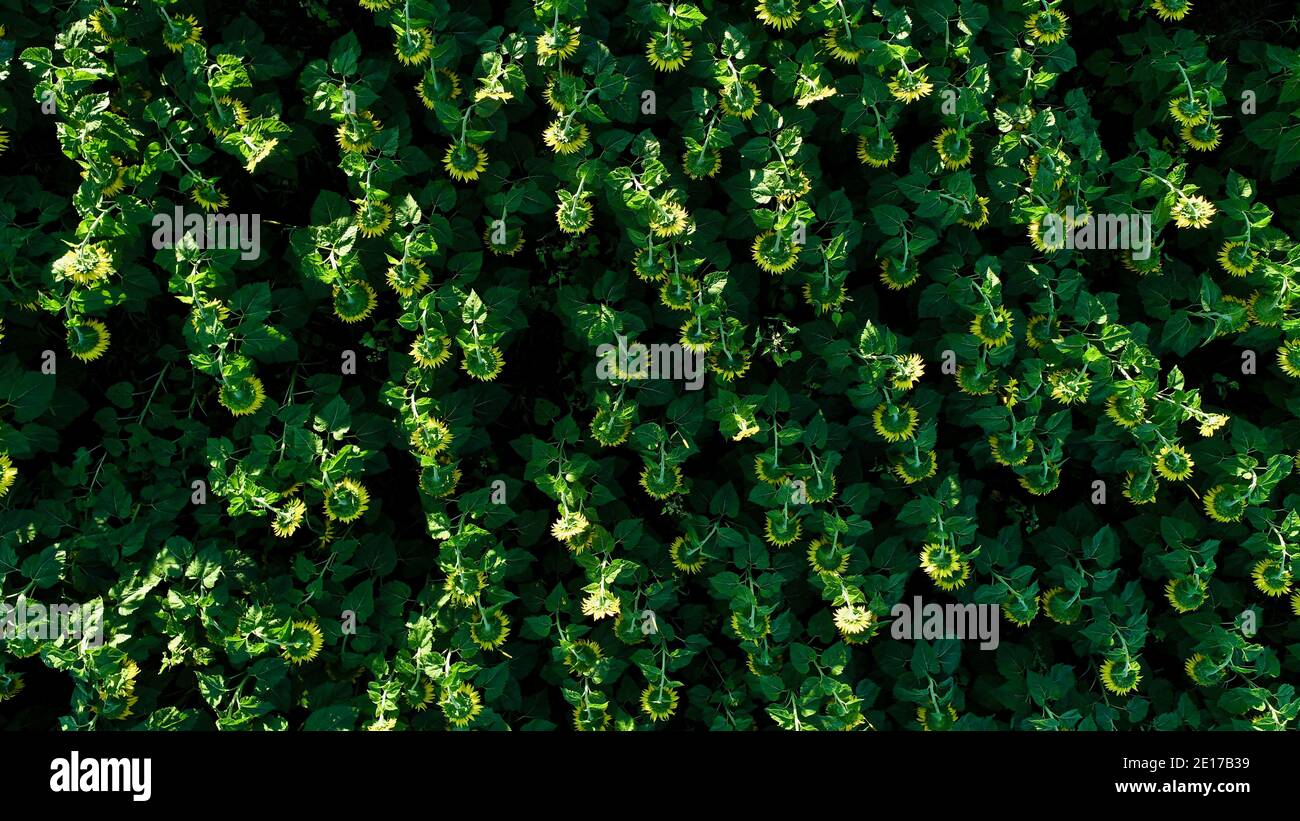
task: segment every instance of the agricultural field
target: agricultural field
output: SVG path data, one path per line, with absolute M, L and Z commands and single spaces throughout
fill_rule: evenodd
M 1300 26 L 1295 3 L 1194 0 L 760 0 L 756 2 L 344 0 L 0 0 L 0 730 L 1016 731 L 1295 730 L 1300 669 Z

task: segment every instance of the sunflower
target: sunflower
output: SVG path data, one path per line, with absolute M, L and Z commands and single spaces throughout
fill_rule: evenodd
M 503 645 L 509 636 L 510 620 L 502 610 L 498 609 L 486 613 L 486 619 L 482 612 L 471 621 L 470 628 L 470 636 L 474 644 L 484 650 L 491 651 Z
M 893 362 L 893 374 L 891 378 L 891 386 L 897 390 L 907 390 L 915 386 L 925 372 L 925 363 L 921 354 L 911 353 L 896 358 Z
M 296 532 L 303 522 L 307 511 L 306 504 L 300 499 L 294 498 L 282 507 L 273 512 L 271 527 L 274 535 L 278 538 L 289 538 Z
M 937 471 L 937 454 L 932 450 L 903 453 L 891 468 L 895 475 L 906 484 L 914 484 L 934 476 Z
M 1174 205 L 1171 211 L 1176 226 L 1180 228 L 1194 228 L 1198 229 L 1206 227 L 1210 224 L 1216 211 L 1215 205 L 1200 195 L 1185 196 Z
M 1164 591 L 1167 599 L 1175 610 L 1180 613 L 1192 612 L 1201 606 L 1208 599 L 1208 592 L 1204 582 L 1197 576 L 1185 576 L 1172 579 L 1166 584 Z
M 1086 401 L 1092 387 L 1092 381 L 1086 370 L 1058 369 L 1050 371 L 1045 374 L 1045 379 L 1051 387 L 1050 396 L 1065 405 L 1081 404 Z
M 499 226 L 495 221 L 484 230 L 482 237 L 486 248 L 495 255 L 512 256 L 523 248 L 525 242 L 524 234 L 521 227 L 507 227 L 502 222 Z M 498 243 L 497 238 L 503 238 L 502 242 Z
M 794 267 L 802 246 L 788 240 L 775 231 L 767 231 L 757 236 L 752 243 L 751 252 L 754 263 L 763 270 L 772 274 L 781 274 Z
M 242 101 L 227 96 L 218 98 L 214 101 L 212 110 L 205 115 L 205 123 L 212 135 L 220 137 L 246 125 L 250 119 L 247 107 Z
M 236 417 L 254 414 L 263 405 L 266 396 L 262 381 L 256 376 L 249 375 L 222 382 L 218 395 L 218 402 Z
M 487 586 L 486 574 L 480 571 L 470 571 L 458 566 L 450 569 L 442 587 L 453 603 L 462 606 L 471 606 L 477 601 L 479 595 Z
M 876 168 L 882 168 L 887 166 L 896 159 L 899 149 L 897 142 L 889 131 L 883 128 L 872 129 L 869 134 L 859 135 L 857 143 L 857 156 L 863 164 Z
M 451 358 L 451 339 L 443 334 L 426 332 L 417 336 L 410 349 L 409 353 L 415 360 L 419 368 L 426 369 L 433 369 L 439 367 Z
M 970 578 L 972 571 L 970 563 L 965 561 L 961 561 L 959 570 L 955 574 L 943 579 L 933 579 L 937 587 L 947 592 L 952 592 L 963 587 Z
M 69 250 L 53 263 L 52 270 L 58 278 L 70 280 L 78 286 L 88 286 L 93 285 L 113 274 L 113 262 L 108 250 L 98 243 L 93 243 L 76 247 Z
M 850 560 L 850 550 L 842 544 L 827 541 L 821 538 L 817 538 L 810 543 L 807 552 L 807 561 L 815 573 L 840 575 L 847 570 Z
M 906 267 L 900 267 L 891 257 L 883 257 L 881 261 L 879 277 L 882 283 L 891 290 L 902 290 L 916 283 L 920 277 L 919 267 L 914 257 Z
M 667 72 L 673 72 L 682 68 L 692 55 L 692 44 L 678 32 L 658 32 L 651 36 L 646 46 L 646 54 L 648 62 L 658 71 Z
M 973 156 L 973 144 L 965 134 L 953 128 L 946 128 L 935 137 L 933 144 L 945 168 L 952 170 L 960 169 L 969 164 Z
M 1037 250 L 1042 253 L 1049 253 L 1061 250 L 1065 245 L 1065 239 L 1062 231 L 1055 231 L 1044 237 L 1041 218 L 1035 218 L 1029 224 L 1027 232 L 1030 243 Z
M 1045 615 L 1060 624 L 1067 625 L 1072 623 L 1078 619 L 1082 612 L 1082 602 L 1077 594 L 1067 600 L 1063 595 L 1066 591 L 1061 587 L 1055 587 L 1043 594 L 1042 603 L 1042 609 Z
M 1214 686 L 1222 677 L 1223 671 L 1221 666 L 1217 664 L 1211 659 L 1200 653 L 1195 653 L 1185 662 L 1184 669 L 1190 679 L 1199 686 Z
M 648 221 L 651 232 L 657 237 L 663 238 L 674 237 L 685 231 L 689 223 L 689 215 L 685 208 L 678 203 L 670 201 L 656 202 Z
M 904 103 L 910 103 L 928 96 L 933 90 L 933 85 L 929 80 L 923 66 L 914 72 L 905 68 L 899 69 L 895 74 L 894 79 L 889 82 L 887 86 L 892 96 L 897 100 Z
M 738 379 L 744 375 L 752 364 L 743 351 L 723 351 L 714 353 L 710 359 L 710 366 L 714 373 L 721 379 L 728 382 Z M 757 432 L 757 428 L 753 432 Z
M 1026 463 L 1035 448 L 1034 441 L 1027 437 L 1013 436 L 1012 432 L 1005 432 L 990 435 L 987 440 L 993 460 L 1001 465 L 1009 467 L 1017 467 Z
M 1298 617 L 1300 617 L 1300 593 L 1295 593 L 1290 600 L 1292 612 Z
M 839 309 L 849 297 L 843 283 L 818 277 L 812 283 L 804 283 L 801 290 L 807 304 L 815 308 L 818 314 L 822 314 Z
M 393 212 L 391 207 L 384 202 L 374 201 L 367 198 L 353 201 L 357 204 L 357 209 L 354 215 L 354 220 L 359 232 L 363 237 L 372 238 L 384 235 L 391 225 Z
M 657 500 L 663 500 L 680 492 L 683 484 L 683 479 L 680 467 L 675 465 L 668 469 L 661 465 L 646 465 L 641 472 L 639 482 L 648 495 Z
M 733 611 L 730 618 L 730 625 L 733 631 L 744 641 L 757 643 L 761 641 L 771 633 L 771 616 L 751 608 L 747 608 L 744 616 Z
M 1044 45 L 1052 45 L 1064 40 L 1068 32 L 1067 19 L 1066 15 L 1055 9 L 1048 9 L 1034 13 L 1025 20 L 1026 31 L 1035 41 Z
M 640 702 L 643 712 L 653 721 L 664 720 L 672 716 L 678 707 L 679 697 L 676 689 L 668 686 L 662 682 L 647 686 L 640 695 Z
M 571 195 L 567 197 L 562 195 L 555 213 L 558 226 L 563 232 L 574 235 L 580 235 L 586 232 L 593 222 L 593 210 L 591 204 L 584 199 Z
M 1230 417 L 1223 414 L 1209 414 L 1199 423 L 1198 432 L 1201 436 L 1206 437 L 1213 435 L 1214 432 L 1230 421 Z
M 0 497 L 4 497 L 15 484 L 18 474 L 17 468 L 13 465 L 12 460 L 8 452 L 0 452 Z
M 631 431 L 635 408 L 630 406 L 616 408 L 599 408 L 594 415 L 590 427 L 591 436 L 603 447 L 614 447 L 626 441 Z
M 990 314 L 977 314 L 969 328 L 970 332 L 983 344 L 991 348 L 1000 347 L 1010 342 L 1013 336 L 1014 324 L 1014 318 L 1008 309 L 1002 306 L 997 306 Z
M 397 0 L 358 0 L 360 6 L 369 11 L 374 12 L 383 11 L 392 8 Z
M 114 156 L 110 158 L 115 168 L 113 179 L 102 190 L 103 196 L 111 198 L 122 192 L 126 188 L 127 171 L 121 158 Z M 86 172 L 82 172 L 83 177 L 87 176 Z
M 355 115 L 348 115 L 336 130 L 336 140 L 342 150 L 352 153 L 364 153 L 370 151 L 373 147 L 373 139 L 382 129 L 382 123 L 368 110 Z
M 597 642 L 589 639 L 577 639 L 568 645 L 565 651 L 564 664 L 573 675 L 584 678 L 589 678 L 595 675 L 599 664 L 603 657 L 603 650 Z
M 759 89 L 755 83 L 748 81 L 737 81 L 733 79 L 724 81 L 720 94 L 720 103 L 725 113 L 729 115 L 736 116 L 743 120 L 748 120 L 753 117 L 761 100 Z
M 282 646 L 282 656 L 293 665 L 301 665 L 313 660 L 318 656 L 323 645 L 323 639 L 321 631 L 316 621 L 312 620 L 294 620 Z
M 886 401 L 875 408 L 872 415 L 873 426 L 877 434 L 888 442 L 898 442 L 910 439 L 914 436 L 919 422 L 919 413 L 907 403 L 899 404 Z
M 9 143 L 9 133 L 4 129 L 0 127 L 0 154 L 3 154 L 7 150 Z
M 1143 422 L 1147 403 L 1143 397 L 1134 393 L 1125 392 L 1113 394 L 1107 398 L 1105 405 L 1105 413 L 1116 425 L 1128 429 L 1134 428 Z
M 446 720 L 455 727 L 462 728 L 469 726 L 482 711 L 481 695 L 469 682 L 463 682 L 454 689 L 447 689 L 438 703 Z
M 426 70 L 416 87 L 417 94 L 426 108 L 433 111 L 436 102 L 454 100 L 462 94 L 461 80 L 458 74 L 446 67 L 441 67 L 434 69 Z
M 1018 481 L 1022 488 L 1036 496 L 1045 496 L 1056 490 L 1060 482 L 1060 470 L 1058 466 L 1044 462 L 1041 470 L 1036 468 L 1029 472 L 1020 474 Z
M 1289 340 L 1279 347 L 1277 358 L 1278 364 L 1282 371 L 1290 377 L 1300 379 L 1300 338 Z
M 918 722 L 925 731 L 948 730 L 959 717 L 955 709 L 950 704 L 945 712 L 937 710 L 932 712 L 923 707 L 917 707 L 916 718 Z
M 573 715 L 573 725 L 576 731 L 583 732 L 594 732 L 607 730 L 612 721 L 612 717 L 604 705 L 598 707 L 585 702 L 582 705 L 574 708 Z
M 1258 254 L 1245 242 L 1225 242 L 1219 253 L 1218 260 L 1222 268 L 1232 276 L 1243 277 L 1251 273 L 1256 267 Z
M 419 261 L 404 258 L 400 260 L 389 257 L 390 266 L 386 273 L 386 281 L 391 289 L 404 298 L 410 298 L 426 288 L 430 281 L 430 277 L 424 265 Z
M 797 0 L 757 0 L 755 15 L 762 23 L 775 29 L 781 31 L 794 27 L 802 17 L 802 12 L 798 5 Z
M 554 120 L 543 132 L 543 142 L 557 153 L 563 155 L 568 155 L 578 152 L 587 144 L 589 137 L 589 131 L 586 125 L 568 116 Z
M 1227 485 L 1216 485 L 1207 492 L 1203 501 L 1205 512 L 1211 519 L 1225 523 L 1239 521 L 1244 514 L 1247 504 L 1247 495 L 1239 487 Z
M 333 287 L 333 304 L 335 316 L 344 322 L 350 324 L 362 321 L 372 313 L 377 304 L 377 294 L 374 288 L 362 279 Z
M 65 339 L 70 353 L 75 358 L 85 362 L 95 361 L 109 348 L 111 336 L 104 323 L 94 319 L 73 319 L 68 326 Z
M 536 36 L 535 45 L 539 62 L 561 61 L 571 58 L 577 51 L 580 45 L 580 30 L 576 27 L 562 23 Z
M 1186 17 L 1192 7 L 1190 0 L 1152 0 L 1151 7 L 1159 18 L 1166 21 L 1179 21 Z
M 443 498 L 453 494 L 462 476 L 460 469 L 450 463 L 450 457 L 444 455 L 441 459 L 424 467 L 421 471 L 419 479 L 419 488 L 428 496 L 435 499 Z
M 1155 464 L 1155 471 L 1164 478 L 1171 481 L 1182 481 L 1191 476 L 1194 467 L 1194 463 L 1187 451 L 1178 445 L 1165 445 L 1156 457 Z
M 923 546 L 919 554 L 920 568 L 933 579 L 946 579 L 960 572 L 962 563 L 960 554 L 944 543 L 928 543 Z
M 765 517 L 764 538 L 771 545 L 775 547 L 785 547 L 797 541 L 802 534 L 802 524 L 799 519 L 789 517 L 779 510 L 769 510 Z
M 1291 591 L 1292 576 L 1289 570 L 1279 562 L 1273 559 L 1263 559 L 1253 566 L 1251 575 L 1258 590 L 1271 597 L 1280 597 Z
M 1206 122 L 1197 125 L 1187 124 L 1183 125 L 1180 131 L 1181 138 L 1196 151 L 1210 151 L 1217 147 L 1221 140 L 1221 131 L 1218 125 L 1211 122 Z
M 498 347 L 479 344 L 466 347 L 461 364 L 462 370 L 472 377 L 481 381 L 492 381 L 498 376 L 504 367 L 505 362 L 503 354 Z
M 1122 659 L 1109 658 L 1102 663 L 1100 670 L 1101 679 L 1106 689 L 1117 695 L 1124 695 L 1135 690 L 1141 681 L 1141 666 L 1137 661 L 1125 655 Z
M 990 198 L 986 196 L 976 196 L 975 209 L 968 209 L 963 217 L 957 220 L 958 224 L 973 230 L 981 228 L 988 224 L 990 213 L 989 207 Z
M 835 25 L 828 25 L 824 35 L 819 39 L 824 50 L 836 59 L 848 64 L 856 64 L 865 53 L 864 50 L 854 47 L 852 43 L 852 32 L 845 30 L 842 36 L 840 27 Z
M 486 168 L 488 157 L 486 151 L 479 145 L 467 141 L 452 143 L 446 150 L 443 160 L 443 167 L 452 178 L 458 181 L 463 182 L 476 180 Z
M 349 477 L 341 480 L 326 491 L 324 502 L 324 512 L 327 518 L 345 524 L 357 520 L 368 510 L 369 491 L 359 482 Z
M 189 190 L 190 197 L 193 202 L 207 211 L 213 212 L 218 211 L 228 204 L 228 198 L 217 186 L 214 181 L 204 180 Z
M 597 620 L 613 616 L 621 616 L 621 601 L 616 595 L 603 587 L 585 597 L 581 605 L 581 612 L 585 615 Z
M 439 455 L 447 449 L 453 441 L 454 437 L 446 423 L 432 416 L 425 416 L 415 427 L 409 440 L 412 447 L 422 455 L 431 457 Z
M 860 605 L 848 604 L 834 609 L 833 620 L 836 627 L 843 635 L 859 635 L 868 631 L 876 625 L 875 613 Z
M 1038 594 L 1030 595 L 1025 592 L 1009 591 L 1007 596 L 1002 603 L 1002 611 L 1012 623 L 1020 627 L 1027 627 L 1035 620 L 1039 611 L 1039 598 Z
M 678 571 L 688 574 L 696 574 L 704 565 L 707 558 L 703 551 L 703 547 L 696 539 L 679 536 L 669 545 L 669 556 L 673 565 Z
M 589 521 L 581 511 L 566 511 L 552 524 L 551 532 L 555 539 L 568 542 L 582 535 L 589 528 Z
M 116 9 L 105 5 L 96 9 L 90 16 L 88 22 L 91 29 L 102 39 L 109 44 L 125 42 L 126 27 L 122 17 L 118 15 L 124 9 Z
M 977 396 L 983 396 L 992 393 L 997 387 L 997 373 L 991 370 L 981 361 L 970 367 L 963 365 L 957 367 L 955 376 L 959 391 L 968 395 Z
M 722 161 L 721 153 L 716 150 L 710 150 L 700 147 L 694 150 L 688 149 L 683 155 L 682 161 L 684 173 L 693 180 L 697 180 L 714 177 L 719 171 Z
M 402 64 L 408 66 L 420 64 L 427 60 L 432 53 L 434 45 L 431 32 L 426 28 L 418 27 L 399 31 L 394 46 L 395 55 Z
M 1193 98 L 1180 96 L 1171 100 L 1168 108 L 1170 115 L 1182 125 L 1200 125 L 1208 121 L 1210 114 L 1209 109 Z
M 202 33 L 202 28 L 198 25 L 195 16 L 189 15 L 171 17 L 164 14 L 165 22 L 163 27 L 162 38 L 165 46 L 172 52 L 179 52 L 188 44 L 198 44 Z

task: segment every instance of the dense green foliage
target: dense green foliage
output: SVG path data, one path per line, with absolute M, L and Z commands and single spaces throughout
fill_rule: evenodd
M 494 5 L 415 0 L 213 2 L 0 0 L 0 595 L 6 603 L 103 605 L 104 643 L 12 634 L 0 642 L 0 728 L 1128 729 L 1295 727 L 1300 702 L 1300 595 L 1293 580 L 1300 551 L 1300 251 L 1293 186 L 1300 161 L 1300 64 L 1293 4 L 1160 0 L 699 1 L 541 0 Z M 914 598 L 1001 606 L 1001 643 L 891 637 L 892 608 Z M 703 385 L 607 372 L 597 350 L 622 338 L 704 357 Z M 1063 244 L 1059 215 L 1150 215 L 1151 254 Z M 257 215 L 254 245 L 168 241 L 174 214 Z

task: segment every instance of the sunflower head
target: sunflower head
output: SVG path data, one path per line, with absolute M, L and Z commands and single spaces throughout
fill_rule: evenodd
M 1057 9 L 1046 9 L 1036 12 L 1026 19 L 1025 26 L 1027 32 L 1035 41 L 1044 45 L 1053 45 L 1064 40 L 1068 32 L 1067 17 Z
M 374 288 L 362 279 L 349 282 L 334 286 L 333 293 L 334 314 L 343 322 L 351 324 L 362 321 L 373 312 L 377 304 L 377 294 Z
M 392 208 L 386 203 L 368 198 L 364 198 L 356 201 L 357 208 L 354 214 L 354 221 L 360 234 L 368 238 L 383 236 L 391 226 L 393 213 Z
M 358 481 L 349 477 L 333 485 L 325 494 L 324 511 L 327 518 L 344 524 L 357 520 L 367 511 L 370 497 L 368 490 Z
M 1198 576 L 1183 576 L 1171 580 L 1166 584 L 1164 592 L 1171 606 L 1179 613 L 1187 613 L 1197 609 L 1208 599 L 1208 591 L 1203 581 Z
M 898 144 L 890 132 L 884 127 L 871 129 L 866 133 L 859 135 L 857 143 L 857 156 L 863 164 L 876 168 L 882 168 L 888 166 L 897 157 L 899 150 Z
M 1135 690 L 1141 682 L 1141 667 L 1137 660 L 1126 655 L 1118 658 L 1108 658 L 1101 664 L 1100 675 L 1105 688 L 1116 695 L 1124 695 Z
M 685 66 L 692 54 L 692 44 L 678 32 L 657 32 L 651 36 L 646 46 L 647 61 L 657 70 L 663 72 L 674 72 Z
M 467 727 L 476 719 L 483 709 L 480 693 L 469 682 L 462 682 L 459 686 L 445 690 L 439 702 L 440 709 L 448 722 L 453 726 L 459 728 Z
M 282 656 L 295 666 L 307 663 L 313 660 L 318 656 L 323 645 L 323 637 L 318 624 L 313 620 L 295 620 L 290 625 L 282 644 Z
M 467 141 L 452 143 L 447 149 L 443 158 L 443 167 L 452 178 L 460 182 L 475 181 L 487 167 L 487 153 L 481 146 Z

